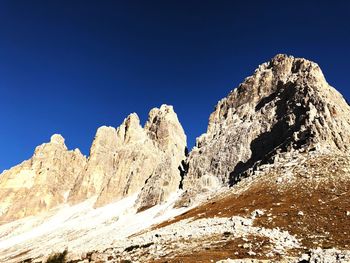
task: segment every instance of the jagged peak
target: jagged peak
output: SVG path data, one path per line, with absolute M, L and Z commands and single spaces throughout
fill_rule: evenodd
M 327 83 L 322 71 L 319 65 L 313 61 L 302 58 L 298 58 L 284 54 L 277 54 L 276 56 L 270 59 L 270 61 L 260 64 L 256 69 L 252 75 L 247 77 L 239 86 L 230 92 L 231 93 L 235 92 L 236 90 L 241 91 L 246 88 L 253 82 L 258 82 L 262 79 L 270 78 L 272 81 L 276 82 L 280 81 L 285 83 L 289 81 L 294 81 L 302 79 L 312 79 L 315 81 Z
M 326 97 L 333 96 L 337 92 L 329 86 L 318 64 L 309 60 L 302 58 L 297 58 L 283 54 L 278 54 L 269 61 L 262 64 L 255 70 L 254 74 L 248 77 L 225 97 L 218 102 L 215 112 L 211 115 L 210 120 L 212 123 L 217 121 L 217 117 L 226 116 L 228 111 L 231 110 L 235 111 L 238 107 L 254 107 L 263 99 L 286 88 L 287 85 L 290 88 L 297 89 L 303 86 L 305 87 L 307 92 L 311 94 L 318 94 L 322 97 Z M 335 96 L 341 97 L 341 94 Z
M 90 159 L 97 153 L 102 151 L 102 152 L 110 150 L 115 148 L 117 144 L 117 132 L 116 128 L 109 126 L 102 126 L 97 129 L 97 130 L 93 141 L 90 149 L 90 153 L 89 157 Z M 106 149 L 104 150 L 101 149 Z
M 63 136 L 59 134 L 53 134 L 50 139 L 50 143 L 53 144 L 58 144 L 63 145 L 65 144 L 65 140 Z
M 132 113 L 130 114 L 124 119 L 123 124 L 124 124 L 128 127 L 138 127 L 142 126 L 140 124 L 140 120 L 138 115 L 136 114 L 138 113 Z
M 160 126 L 164 126 L 164 122 L 166 120 L 167 123 L 172 123 L 171 127 L 175 127 L 179 126 L 183 132 L 181 125 L 178 120 L 176 113 L 174 111 L 173 106 L 162 104 L 159 108 L 155 108 L 151 109 L 148 115 L 148 119 L 146 123 L 144 129 L 140 123 L 140 119 L 137 113 L 132 113 L 127 116 L 123 121 L 120 126 L 116 128 L 109 126 L 102 126 L 97 130 L 92 148 L 93 149 L 97 147 L 97 145 L 104 144 L 108 140 L 110 144 L 112 143 L 111 147 L 115 147 L 122 143 L 130 143 L 142 141 L 147 140 L 147 135 L 153 140 L 158 136 L 150 136 L 151 131 L 158 131 Z M 170 126 L 165 125 L 165 127 L 170 128 Z M 160 128 L 164 130 L 164 127 Z
M 111 126 L 102 126 L 98 128 L 95 136 L 93 144 L 90 151 L 90 155 L 95 151 L 96 147 L 101 147 L 99 146 L 110 148 L 110 149 L 114 148 L 118 145 L 123 142 L 127 142 L 132 141 L 138 137 L 137 134 L 142 132 L 142 128 L 140 124 L 140 119 L 136 113 L 131 113 L 125 118 L 120 126 L 116 128 Z
M 159 109 L 160 112 L 167 113 L 174 113 L 174 109 L 172 105 L 162 104 L 160 108 Z
M 166 150 L 173 147 L 173 140 L 178 141 L 185 142 L 185 145 L 179 144 L 176 146 L 186 148 L 186 136 L 183 129 L 173 108 L 173 106 L 164 104 L 159 108 L 153 108 L 149 113 L 148 119 L 145 125 L 145 130 L 148 135 L 152 140 L 156 141 L 161 149 Z
M 300 58 L 284 54 L 278 54 L 269 61 L 259 65 L 255 72 L 252 76 L 247 78 L 248 79 L 260 76 L 268 71 L 272 73 L 278 81 L 285 81 L 295 80 L 298 78 L 306 77 L 309 78 L 313 77 L 319 81 L 324 82 L 326 81 L 323 74 L 322 70 L 318 64 L 310 60 L 304 58 Z
M 270 162 L 282 152 L 305 151 L 330 152 L 349 152 L 350 137 L 346 131 L 350 129 L 350 108 L 340 93 L 327 83 L 319 66 L 315 63 L 306 59 L 280 54 L 260 66 L 257 70 L 225 98 L 219 101 L 214 111 L 210 116 L 207 132 L 197 139 L 196 147 L 190 155 L 190 178 L 205 178 L 205 175 L 214 175 L 225 183 L 233 183 L 243 173 L 253 168 L 259 163 Z M 207 164 L 202 160 L 210 160 Z M 200 166 L 196 161 L 201 160 Z
M 104 126 L 99 127 L 97 130 L 96 134 L 102 134 L 109 131 L 114 130 L 115 130 L 115 128 L 111 126 L 107 126 L 103 125 Z
M 117 129 L 111 126 L 102 126 L 98 128 L 95 135 L 94 141 L 97 141 L 107 136 L 115 136 L 116 130 Z
M 155 107 L 156 108 L 151 109 L 148 115 L 148 119 L 145 126 L 146 127 L 153 123 L 155 118 L 160 117 L 164 117 L 168 115 L 176 115 L 172 105 L 162 104 L 159 108 Z
M 165 120 L 165 118 L 169 119 L 170 118 L 168 117 L 173 118 L 175 117 L 177 121 L 177 116 L 173 109 L 173 106 L 164 104 L 163 104 L 158 108 L 156 107 L 151 109 L 149 112 L 147 121 L 145 125 L 145 130 L 149 132 L 151 130 L 155 129 L 155 125 L 156 127 L 158 126 L 162 123 L 161 122 Z
M 46 143 L 44 143 L 36 147 L 34 153 L 33 157 L 35 158 L 42 155 L 43 154 L 45 154 L 45 152 L 49 152 L 53 149 L 57 150 L 55 149 L 66 151 L 68 150 L 67 146 L 65 144 L 65 140 L 63 136 L 59 134 L 54 134 L 50 137 L 50 141 Z
M 93 140 L 99 140 L 99 139 L 109 135 L 114 135 L 116 131 L 116 128 L 115 128 L 111 126 L 102 126 L 98 128 L 95 135 L 95 139 Z
M 295 57 L 291 55 L 283 54 L 277 54 L 267 62 L 264 63 L 259 66 L 258 69 L 261 68 L 267 68 L 267 69 L 271 68 L 275 68 L 282 64 L 283 65 L 289 64 L 293 66 L 292 68 L 294 73 L 297 73 L 297 69 L 301 68 L 308 69 L 316 69 L 316 68 L 320 69 L 319 65 L 317 63 L 307 59 L 298 57 Z
M 121 125 L 117 128 L 117 132 L 119 140 L 122 142 L 128 143 L 143 140 L 144 134 L 143 128 L 142 127 L 140 123 L 140 119 L 136 113 L 130 113 L 124 120 Z

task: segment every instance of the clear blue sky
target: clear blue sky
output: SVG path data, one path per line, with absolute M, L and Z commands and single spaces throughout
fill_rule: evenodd
M 0 172 L 30 157 L 38 144 L 48 141 L 52 133 L 62 133 L 69 148 L 79 148 L 87 155 L 97 127 L 104 125 L 118 126 L 129 113 L 137 112 L 144 124 L 149 110 L 164 103 L 173 105 L 187 134 L 189 146 L 193 146 L 196 137 L 205 132 L 209 116 L 218 100 L 225 96 L 256 68 L 258 64 L 268 60 L 278 53 L 285 53 L 314 60 L 320 64 L 329 82 L 349 98 L 350 56 L 350 1 L 287 1 L 239 1 L 202 0 L 170 1 L 85 1 L 54 1 L 0 0 L 0 88 L 1 92 L 0 115 Z

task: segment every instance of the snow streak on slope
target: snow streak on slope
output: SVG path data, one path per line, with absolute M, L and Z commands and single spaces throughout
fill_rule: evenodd
M 138 194 L 123 199 L 119 201 L 97 209 L 92 208 L 96 197 L 74 206 L 67 205 L 57 208 L 58 212 L 53 211 L 50 215 L 41 215 L 30 217 L 15 221 L 5 225 L 0 226 L 0 261 L 16 262 L 30 257 L 35 258 L 44 256 L 50 254 L 53 247 L 57 251 L 67 248 L 71 252 L 78 254 L 82 252 L 107 247 L 115 240 L 121 240 L 135 233 L 147 228 L 153 224 L 161 222 L 184 212 L 186 208 L 178 209 L 173 209 L 174 202 L 181 193 L 177 192 L 172 195 L 168 202 L 162 205 L 158 205 L 143 212 L 137 213 L 134 204 Z

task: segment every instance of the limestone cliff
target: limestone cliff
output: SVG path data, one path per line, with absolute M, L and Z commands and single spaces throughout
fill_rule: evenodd
M 69 199 L 73 204 L 93 196 L 98 195 L 95 207 L 101 206 L 138 192 L 142 191 L 138 198 L 137 204 L 140 209 L 152 206 L 163 201 L 174 191 L 178 188 L 181 178 L 179 168 L 181 162 L 185 157 L 186 137 L 172 106 L 162 105 L 160 109 L 156 108 L 150 111 L 148 120 L 143 129 L 140 124 L 140 120 L 136 114 L 130 114 L 118 128 L 104 127 L 99 128 L 96 134 L 91 151 L 86 170 L 80 174 L 70 195 Z
M 86 158 L 82 155 L 78 149 L 69 152 L 62 136 L 56 134 L 51 137 L 51 141 L 37 147 L 32 158 L 4 172 L 0 176 L 0 218 L 2 222 L 9 221 L 27 216 L 36 214 L 40 212 L 45 211 L 66 201 L 69 192 L 76 178 L 77 174 L 81 173 L 86 163 Z
M 237 88 L 230 92 L 227 97 L 218 102 L 214 112 L 210 116 L 207 132 L 197 139 L 196 147 L 192 150 L 188 159 L 189 170 L 184 182 L 184 188 L 187 190 L 211 188 L 235 184 L 243 174 L 261 164 L 273 161 L 280 152 L 299 151 L 350 152 L 350 107 L 339 93 L 327 83 L 320 68 L 317 64 L 305 59 L 282 55 L 278 55 L 269 62 L 263 64 Z
M 165 201 L 171 193 L 177 190 L 181 180 L 181 163 L 185 159 L 186 137 L 172 106 L 162 105 L 159 109 L 155 108 L 150 111 L 148 120 L 144 128 L 140 124 L 138 116 L 134 113 L 129 115 L 118 128 L 103 126 L 98 129 L 90 151 L 88 160 L 81 154 L 79 150 L 69 151 L 65 145 L 63 137 L 59 135 L 53 135 L 50 142 L 37 147 L 32 158 L 0 174 L 0 221 L 5 222 L 46 211 L 64 202 L 75 203 L 82 202 L 91 197 L 97 196 L 95 207 L 102 206 L 133 194 L 139 194 L 136 205 L 137 209 L 144 209 Z
M 138 197 L 137 204 L 139 211 L 160 203 L 166 200 L 170 194 L 179 189 L 180 181 L 182 180 L 181 173 L 183 170 L 182 164 L 186 156 L 186 136 L 172 108 L 173 107 L 166 107 L 160 110 L 156 109 L 151 110 L 148 120 L 145 126 L 146 134 L 152 139 L 163 154 L 159 156 L 158 162 L 153 172 L 150 177 L 148 177 Z

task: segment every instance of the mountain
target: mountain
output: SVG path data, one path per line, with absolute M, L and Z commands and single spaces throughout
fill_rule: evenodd
M 24 217 L 37 214 L 64 203 L 77 204 L 89 198 L 97 196 L 94 206 L 100 207 L 138 192 L 137 205 L 139 210 L 145 209 L 161 203 L 167 199 L 171 193 L 177 191 L 181 178 L 180 173 L 182 160 L 185 159 L 186 143 L 186 136 L 176 114 L 171 106 L 163 105 L 159 109 L 155 108 L 150 111 L 148 120 L 143 129 L 136 113 L 130 114 L 118 128 L 108 127 L 103 126 L 98 129 L 87 160 L 78 149 L 74 151 L 68 151 L 62 136 L 58 135 L 53 135 L 50 142 L 37 147 L 32 158 L 0 175 L 1 214 L 0 218 L 5 222 Z
M 168 198 L 169 194 L 177 190 L 179 183 L 181 179 L 179 169 L 181 162 L 185 157 L 186 143 L 186 136 L 176 114 L 171 106 L 163 105 L 159 108 L 155 108 L 150 111 L 149 116 L 144 128 L 141 127 L 139 117 L 135 114 L 130 114 L 118 128 L 104 127 L 99 128 L 95 137 L 85 171 L 79 175 L 68 199 L 72 203 L 78 203 L 95 195 L 99 195 L 94 207 L 99 207 L 126 197 L 142 190 L 138 198 L 138 208 L 143 209 L 151 207 L 162 202 Z
M 189 170 L 184 183 L 185 189 L 212 188 L 219 186 L 235 184 L 241 177 L 255 169 L 262 164 L 271 163 L 281 153 L 296 151 L 315 151 L 341 153 L 350 153 L 350 107 L 341 95 L 327 83 L 320 68 L 317 64 L 307 60 L 284 55 L 278 55 L 269 62 L 261 65 L 257 70 L 225 98 L 219 101 L 210 117 L 207 132 L 198 138 L 196 146 L 191 152 L 188 160 Z
M 0 262 L 46 262 L 50 253 L 68 251 L 56 256 L 66 256 L 68 262 L 350 262 L 350 210 L 348 206 L 350 195 L 350 107 L 339 92 L 327 83 L 319 66 L 308 60 L 285 55 L 277 55 L 268 62 L 259 66 L 257 70 L 225 98 L 219 101 L 210 117 L 207 132 L 199 137 L 191 152 L 187 153 L 185 133 L 172 107 L 165 105 L 151 110 L 143 128 L 136 113 L 130 114 L 118 128 L 101 126 L 97 131 L 87 160 L 78 150 L 68 151 L 61 136 L 55 134 L 49 143 L 38 146 L 32 158 L 0 175 L 1 212 L 0 241 Z
M 50 142 L 41 145 L 36 148 L 32 158 L 18 165 L 7 171 L 4 171 L 0 176 L 0 216 L 1 222 L 6 222 L 32 215 L 48 210 L 66 201 L 70 190 L 75 180 L 77 174 L 82 172 L 86 163 L 86 159 L 79 150 L 69 151 L 64 143 L 64 138 L 60 135 L 55 134 L 51 138 Z

